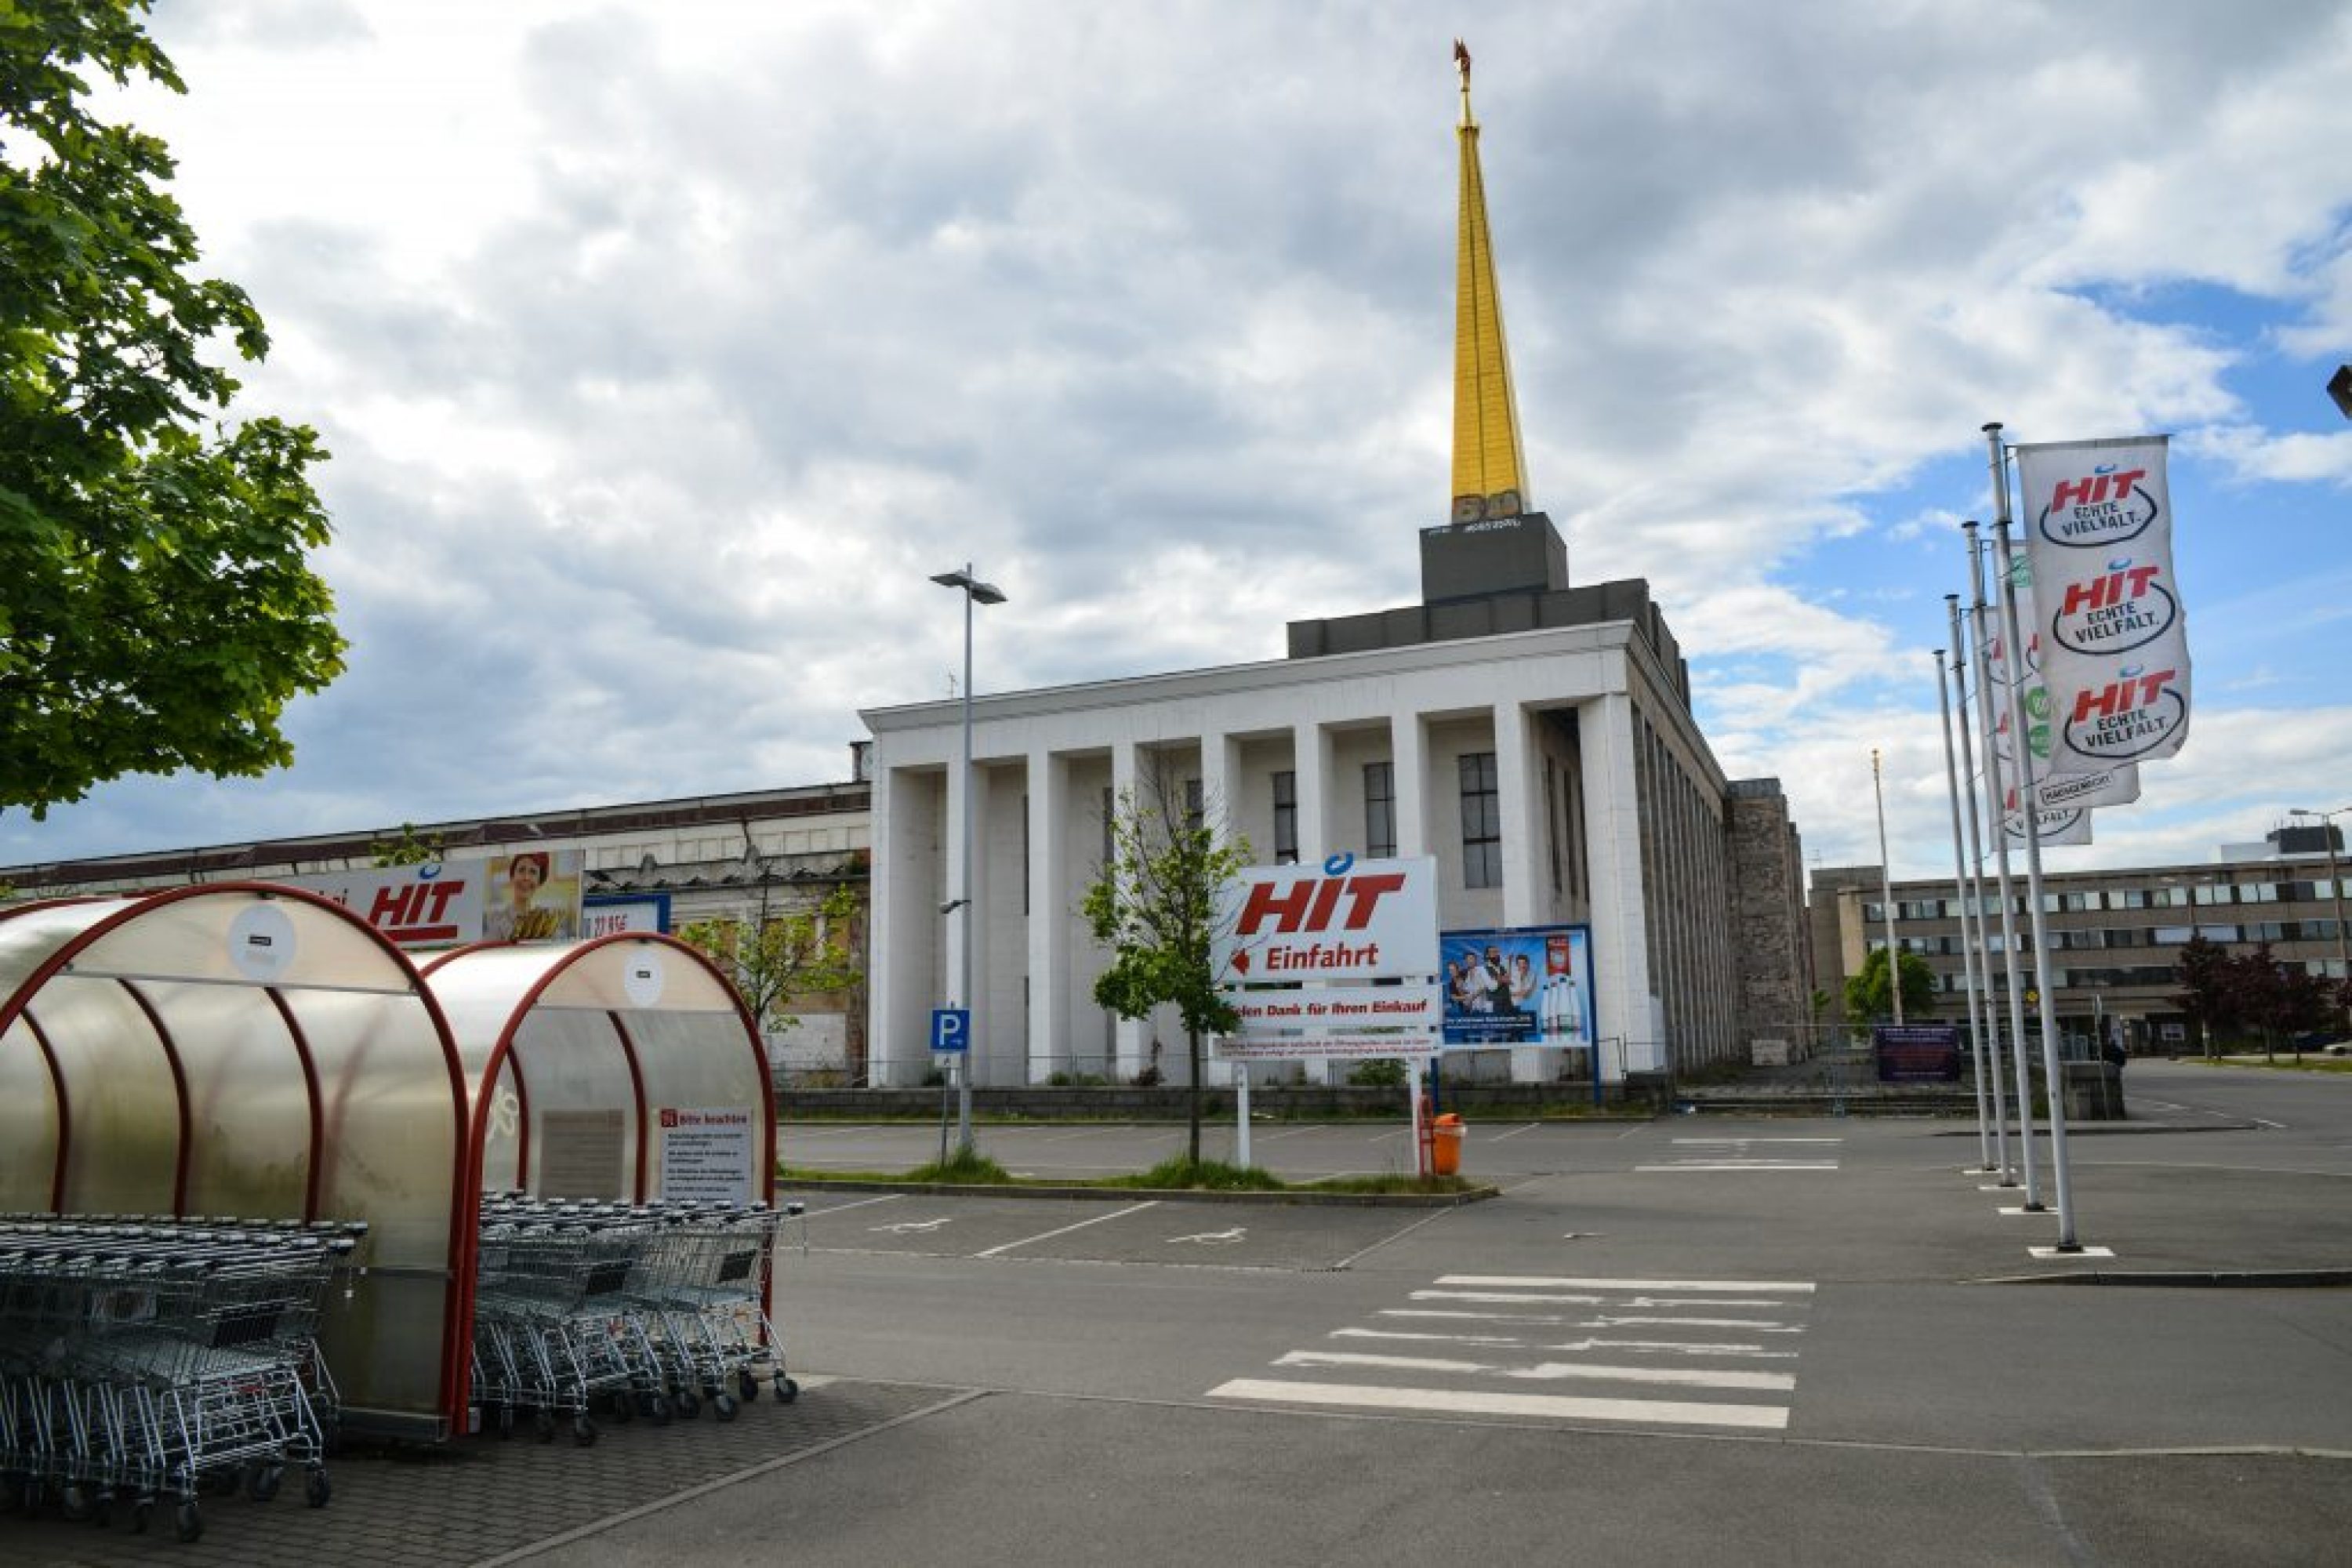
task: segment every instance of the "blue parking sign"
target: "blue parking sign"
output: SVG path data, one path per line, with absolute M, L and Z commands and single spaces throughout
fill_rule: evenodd
M 934 1008 L 930 1014 L 931 1026 L 930 1049 L 936 1053 L 961 1053 L 969 1050 L 970 1016 L 968 1008 Z

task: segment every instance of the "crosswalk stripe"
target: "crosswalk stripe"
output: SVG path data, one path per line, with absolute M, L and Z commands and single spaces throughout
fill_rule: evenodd
M 1210 1391 L 1209 1397 L 1276 1403 L 1433 1414 L 1501 1415 L 1576 1421 L 1607 1421 L 1650 1425 L 1707 1426 L 1753 1429 L 1784 1429 L 1790 1414 L 1784 1406 L 1759 1405 L 1713 1404 L 1406 1387 L 1315 1384 L 1266 1379 L 1234 1379 Z
M 1286 1353 L 1273 1363 L 1277 1366 L 1353 1366 L 1503 1377 L 1533 1381 L 1591 1380 L 1759 1391 L 1793 1392 L 1795 1379 L 1789 1373 L 1654 1367 L 1631 1367 L 1568 1363 L 1538 1363 L 1528 1367 L 1510 1367 L 1484 1363 L 1440 1358 L 1303 1351 Z
M 1650 1279 L 1616 1279 L 1465 1275 L 1448 1275 L 1438 1278 L 1437 1285 L 1531 1289 L 1593 1289 L 1613 1291 L 1656 1291 L 1719 1294 L 1747 1291 L 1811 1293 L 1817 1289 L 1811 1282 L 1682 1280 Z

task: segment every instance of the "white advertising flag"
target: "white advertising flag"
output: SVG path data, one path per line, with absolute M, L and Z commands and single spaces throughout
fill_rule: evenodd
M 2117 806 L 2136 802 L 2141 793 L 2135 763 L 2090 766 L 2064 757 L 2053 758 L 2053 700 L 2041 673 L 2042 639 L 2028 632 L 2025 661 L 2029 682 L 2021 695 L 2030 755 L 2038 799 L 2046 809 Z M 1990 638 L 1987 650 L 1991 679 L 1996 685 L 1994 752 L 2005 763 L 2014 760 L 2014 738 L 2004 683 L 2009 679 L 2005 638 Z M 2028 562 L 2017 557 L 2018 580 L 2014 584 L 2021 624 L 2035 624 L 2032 585 Z
M 2165 437 L 2018 446 L 2019 479 L 2024 505 L 2026 557 L 2032 574 L 2042 674 L 2049 690 L 2053 771 L 2062 773 L 2171 756 L 2184 742 L 2189 717 L 2189 666 L 2183 605 L 2174 576 Z

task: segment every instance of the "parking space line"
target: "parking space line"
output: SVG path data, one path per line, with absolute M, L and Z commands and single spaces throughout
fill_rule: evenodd
M 1048 1239 L 1159 1205 L 1159 1200 L 1148 1200 L 1108 1214 L 1098 1215 L 1046 1232 L 1021 1238 L 973 1254 L 974 1258 L 991 1258 L 1018 1247 Z
M 1398 1410 L 1439 1415 L 1484 1415 L 1564 1420 L 1609 1420 L 1656 1425 L 1691 1425 L 1766 1429 L 1784 1429 L 1790 1414 L 1783 1406 L 1609 1399 L 1414 1388 L 1313 1384 L 1265 1379 L 1235 1379 L 1210 1391 L 1209 1397 L 1277 1403 Z
M 821 1208 L 811 1208 L 806 1211 L 806 1217 L 814 1218 L 843 1213 L 849 1210 L 876 1204 L 904 1201 L 905 1194 L 887 1194 L 842 1203 Z
M 1542 1123 L 1531 1122 L 1501 1133 L 1482 1135 L 1482 1142 L 1497 1142 L 1539 1128 Z

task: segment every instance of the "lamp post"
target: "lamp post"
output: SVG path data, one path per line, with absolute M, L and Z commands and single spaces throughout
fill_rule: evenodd
M 2352 805 L 2325 812 L 2290 807 L 2288 816 L 2315 818 L 2322 826 L 2334 908 L 2338 963 L 2339 1000 L 2345 1003 L 2348 1024 L 2352 1022 L 2352 963 L 2347 963 L 2347 946 L 2343 893 L 2335 847 L 2336 832 L 2331 824 L 2334 817 L 2352 813 Z
M 977 579 L 969 561 L 961 569 L 932 575 L 932 583 L 960 590 L 964 597 L 963 658 L 961 793 L 961 850 L 958 887 L 948 910 L 961 913 L 962 928 L 956 1003 L 968 1010 L 972 1007 L 973 908 L 971 892 L 973 857 L 972 834 L 972 666 L 974 604 L 995 605 L 1005 602 L 1006 595 L 993 584 Z M 957 1067 L 959 1151 L 968 1154 L 972 1149 L 971 1081 L 972 1044 L 969 1035 Z

